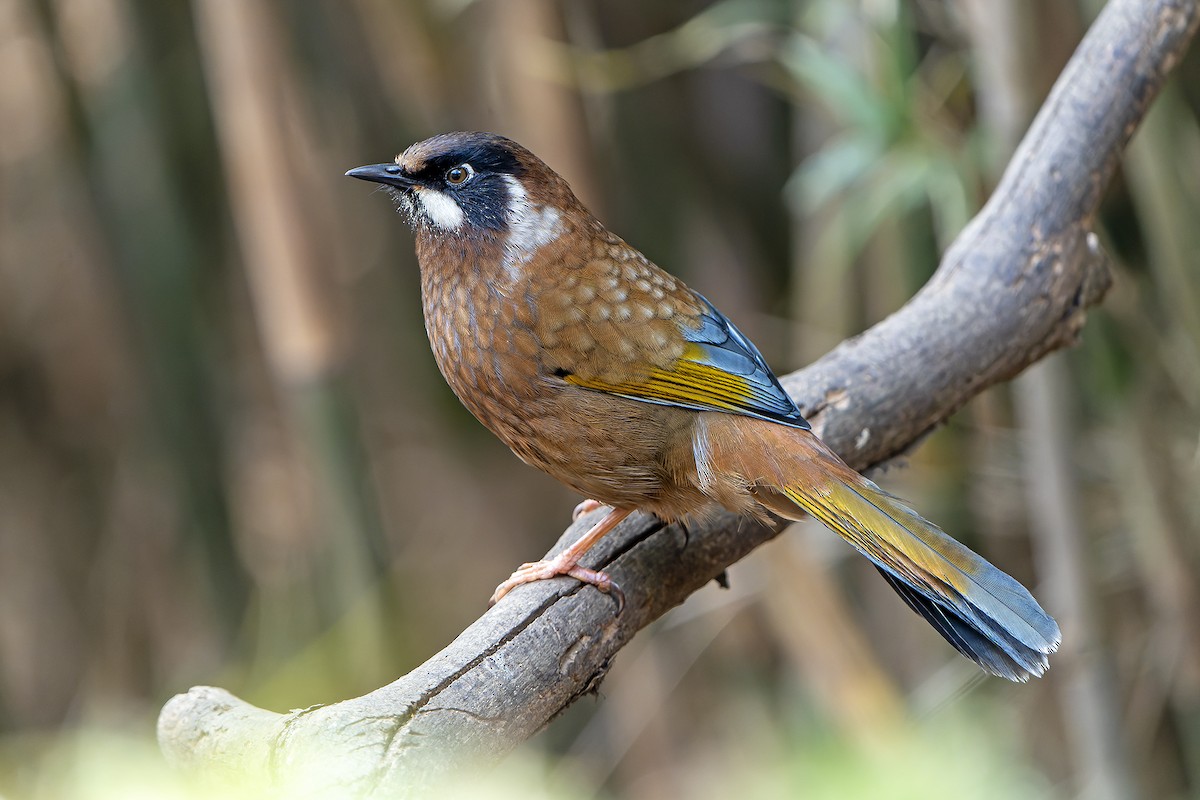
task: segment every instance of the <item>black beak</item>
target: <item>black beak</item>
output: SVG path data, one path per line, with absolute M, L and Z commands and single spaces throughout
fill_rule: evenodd
M 346 176 L 373 182 L 395 186 L 404 189 L 410 188 L 417 184 L 415 180 L 403 174 L 401 167 L 393 163 L 386 163 L 364 166 L 352 169 L 346 172 Z

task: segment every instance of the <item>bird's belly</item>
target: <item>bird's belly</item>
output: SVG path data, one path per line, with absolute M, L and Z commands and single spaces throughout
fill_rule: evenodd
M 526 326 L 500 324 L 501 317 L 519 319 L 519 306 L 507 310 L 483 300 L 495 297 L 458 296 L 462 302 L 450 303 L 435 286 L 426 288 L 426 323 L 436 362 L 450 386 L 466 407 L 522 459 L 586 496 L 609 505 L 647 510 L 672 520 L 708 502 L 696 487 L 691 431 L 697 413 L 675 407 L 654 405 L 572 385 L 543 371 L 540 360 L 541 348 Z
M 612 506 L 643 509 L 674 519 L 706 502 L 694 488 L 694 460 L 691 455 L 690 424 L 693 412 L 635 401 L 562 384 L 552 378 L 538 378 L 533 392 L 528 384 L 519 391 L 505 390 L 494 383 L 489 389 L 461 392 L 454 387 L 466 406 L 524 462 L 547 473 L 583 495 Z

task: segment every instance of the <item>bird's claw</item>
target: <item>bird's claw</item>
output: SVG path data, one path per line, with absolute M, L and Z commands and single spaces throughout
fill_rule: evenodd
M 625 596 L 623 591 L 620 587 L 607 573 L 577 566 L 570 570 L 567 574 L 586 584 L 590 584 L 602 592 L 611 596 L 617 605 L 616 614 L 620 616 L 625 606 Z

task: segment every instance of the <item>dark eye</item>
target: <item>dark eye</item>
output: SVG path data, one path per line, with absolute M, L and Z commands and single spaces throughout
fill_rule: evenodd
M 461 164 L 448 170 L 445 176 L 446 182 L 452 186 L 459 186 L 465 183 L 475 174 L 473 168 L 468 164 Z

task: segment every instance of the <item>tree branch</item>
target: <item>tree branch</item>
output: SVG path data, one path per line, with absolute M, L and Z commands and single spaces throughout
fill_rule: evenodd
M 1125 145 L 1192 37 L 1200 19 L 1196 0 L 1111 0 L 1075 53 L 1015 155 L 990 201 L 948 250 L 935 277 L 902 310 L 783 381 L 825 440 L 859 470 L 880 463 L 908 448 L 981 390 L 1013 376 L 1048 352 L 1075 342 L 1089 307 L 1103 298 L 1112 278 L 1090 226 Z M 295 795 L 413 796 L 432 779 L 474 759 L 495 760 L 535 733 L 577 698 L 595 689 L 615 655 L 632 636 L 777 532 L 729 515 L 690 524 L 686 531 L 637 514 L 592 550 L 590 564 L 609 571 L 626 591 L 627 607 L 616 617 L 611 599 L 568 578 L 522 587 L 464 631 L 454 642 L 416 670 L 363 697 L 281 715 L 255 708 L 220 689 L 200 686 L 167 702 L 159 719 L 159 744 L 175 765 L 240 778 L 257 775 Z M 586 525 L 571 526 L 552 553 L 574 540 Z

